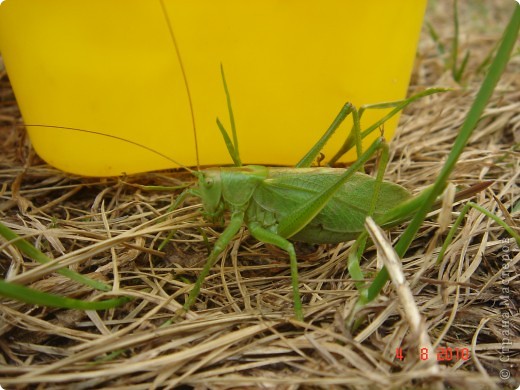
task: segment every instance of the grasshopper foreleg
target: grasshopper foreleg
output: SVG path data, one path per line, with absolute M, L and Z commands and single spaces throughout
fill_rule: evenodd
M 303 316 L 302 305 L 299 291 L 298 270 L 297 260 L 295 250 L 293 244 L 284 238 L 262 227 L 259 222 L 249 222 L 248 227 L 250 232 L 253 237 L 262 242 L 274 245 L 288 252 L 290 259 L 291 281 L 293 293 L 294 309 L 296 319 L 303 322 Z
M 244 210 L 237 210 L 232 213 L 231 220 L 229 224 L 216 241 L 212 250 L 188 297 L 183 306 L 184 311 L 188 311 L 195 302 L 198 295 L 199 295 L 202 284 L 220 255 L 230 242 L 237 232 L 238 232 L 244 221 Z

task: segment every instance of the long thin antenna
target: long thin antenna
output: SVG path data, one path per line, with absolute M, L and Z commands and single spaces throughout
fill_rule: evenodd
M 192 127 L 194 135 L 197 169 L 200 170 L 198 143 L 195 117 L 192 99 L 186 72 L 184 66 L 180 52 L 175 36 L 170 18 L 168 16 L 167 10 L 165 5 L 164 0 L 160 0 L 160 3 L 168 28 L 178 59 L 185 86 L 189 104 L 191 115 Z
M 89 134 L 98 135 L 122 141 L 139 147 L 149 151 L 171 162 L 188 171 L 198 177 L 200 173 L 189 168 L 180 163 L 168 156 L 152 148 L 134 141 L 121 137 L 114 135 L 109 134 L 98 131 L 89 130 L 78 128 L 61 126 L 38 124 L 21 124 L 16 126 L 25 127 L 34 127 L 49 128 L 69 130 L 86 133 Z

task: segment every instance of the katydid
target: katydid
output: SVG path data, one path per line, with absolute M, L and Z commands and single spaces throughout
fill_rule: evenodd
M 445 90 L 432 88 L 404 100 L 361 107 L 359 111 L 351 104 L 345 104 L 327 131 L 294 168 L 277 168 L 253 165 L 241 166 L 236 130 L 230 96 L 222 67 L 221 72 L 227 102 L 232 132 L 231 137 L 217 118 L 217 123 L 236 167 L 218 168 L 196 171 L 186 168 L 198 178 L 198 187 L 184 192 L 175 204 L 179 205 L 188 194 L 201 197 L 204 217 L 213 222 L 223 222 L 225 210 L 231 213 L 230 222 L 217 240 L 204 266 L 183 306 L 186 311 L 195 303 L 204 280 L 220 255 L 244 223 L 253 237 L 262 242 L 274 245 L 289 253 L 291 279 L 295 316 L 299 321 L 304 319 L 299 289 L 297 257 L 292 241 L 311 243 L 338 243 L 355 239 L 364 231 L 364 223 L 367 216 L 372 216 L 382 227 L 390 227 L 409 218 L 420 203 L 423 195 L 414 197 L 402 186 L 381 180 L 388 157 L 388 148 L 383 137 L 378 137 L 364 153 L 361 147 L 361 140 L 371 132 L 384 125 L 386 121 L 416 99 Z M 347 169 L 324 167 L 311 168 L 323 147 L 343 121 L 350 114 L 354 117 L 351 136 L 346 143 L 355 144 L 358 160 Z M 366 108 L 394 109 L 362 133 L 360 127 L 360 119 Z M 380 174 L 375 178 L 360 172 L 361 168 L 377 151 L 381 151 Z M 40 126 L 45 127 L 56 127 L 111 137 L 143 147 L 181 166 L 178 162 L 163 154 L 129 140 L 95 131 L 61 126 Z M 175 46 L 174 31 L 170 31 Z M 343 154 L 347 151 L 344 147 L 339 153 Z M 187 89 L 188 84 L 184 73 Z
M 254 238 L 279 247 L 289 253 L 295 317 L 299 320 L 304 319 L 299 290 L 297 258 L 292 241 L 301 241 L 311 243 L 337 243 L 354 239 L 363 234 L 365 218 L 370 216 L 383 227 L 390 227 L 410 218 L 425 200 L 431 198 L 432 192 L 429 188 L 414 198 L 404 187 L 381 180 L 388 157 L 388 148 L 383 138 L 379 138 L 363 153 L 360 142 L 366 135 L 380 126 L 392 115 L 419 97 L 441 91 L 432 89 L 402 101 L 374 105 L 367 108 L 394 108 L 391 113 L 361 133 L 360 120 L 364 107 L 358 111 L 351 104 L 346 104 L 325 134 L 294 168 L 272 168 L 261 166 L 241 166 L 235 126 L 227 84 L 222 70 L 222 76 L 229 109 L 232 134 L 232 139 L 218 119 L 217 123 L 236 166 L 232 168 L 209 169 L 202 171 L 191 171 L 198 179 L 198 187 L 183 193 L 201 197 L 205 216 L 211 221 L 222 222 L 225 210 L 231 213 L 230 222 L 215 243 L 203 269 L 184 303 L 184 309 L 189 310 L 198 297 L 203 281 L 220 255 L 244 223 Z M 349 169 L 327 168 L 309 168 L 323 147 L 349 113 L 353 116 L 353 137 L 346 142 L 347 148 L 355 144 L 359 159 Z M 382 154 L 378 177 L 374 178 L 358 171 L 378 150 Z M 104 133 L 78 129 L 71 129 L 98 134 Z M 179 165 L 171 158 L 155 152 Z M 123 140 L 135 144 L 132 140 Z
M 347 169 L 324 167 L 310 167 L 326 143 L 349 114 L 353 115 L 353 137 L 358 141 L 368 132 L 361 133 L 359 120 L 365 107 L 358 111 L 352 104 L 345 104 L 327 131 L 294 168 L 279 168 L 254 165 L 241 166 L 236 131 L 228 88 L 223 70 L 220 69 L 228 104 L 232 133 L 231 138 L 218 118 L 217 123 L 236 167 L 211 168 L 201 171 L 196 171 L 186 168 L 198 178 L 198 186 L 183 193 L 175 203 L 179 205 L 187 195 L 198 196 L 202 202 L 204 216 L 211 222 L 223 222 L 225 210 L 231 213 L 230 222 L 217 240 L 204 266 L 183 306 L 186 311 L 195 303 L 204 280 L 220 255 L 244 223 L 253 237 L 262 242 L 274 245 L 286 251 L 289 255 L 295 318 L 303 321 L 303 312 L 299 290 L 297 258 L 292 241 L 311 243 L 338 243 L 355 239 L 364 231 L 364 223 L 367 216 L 371 216 L 383 227 L 391 227 L 409 218 L 420 204 L 427 191 L 414 197 L 402 186 L 381 180 L 388 157 L 388 147 L 383 137 L 378 137 L 364 153 L 359 153 L 361 142 L 357 141 L 359 159 Z M 373 130 L 384 124 L 387 119 L 418 98 L 445 90 L 441 89 L 429 89 L 406 100 L 369 106 L 367 108 L 397 108 L 369 128 Z M 381 151 L 381 161 L 377 179 L 358 171 L 377 151 Z M 141 146 L 132 141 L 98 132 L 74 128 L 64 128 L 115 138 Z M 147 149 L 179 165 L 176 161 L 143 145 Z
M 203 282 L 220 255 L 243 225 L 247 226 L 251 235 L 259 241 L 274 245 L 286 251 L 289 255 L 295 318 L 303 321 L 303 312 L 299 289 L 297 258 L 292 241 L 318 244 L 323 243 L 338 243 L 355 239 L 364 231 L 364 223 L 367 216 L 371 216 L 383 227 L 390 227 L 410 218 L 428 194 L 428 188 L 414 198 L 403 186 L 381 180 L 388 157 L 388 148 L 383 137 L 379 137 L 348 169 L 324 167 L 310 168 L 311 163 L 318 157 L 320 150 L 347 116 L 352 113 L 355 118 L 353 128 L 354 138 L 361 139 L 361 131 L 359 127 L 359 113 L 353 105 L 346 104 L 323 136 L 294 168 L 279 168 L 254 165 L 238 166 L 240 162 L 236 132 L 226 80 L 222 69 L 222 76 L 229 109 L 233 141 L 218 118 L 217 123 L 236 167 L 216 168 L 208 169 L 194 173 L 198 178 L 198 187 L 187 191 L 202 200 L 204 217 L 213 222 L 223 222 L 225 210 L 231 213 L 230 222 L 217 240 L 184 305 L 184 310 L 189 310 L 198 297 Z M 380 149 L 382 157 L 377 178 L 359 172 L 359 169 Z M 419 97 L 417 95 L 403 101 L 373 105 L 377 108 L 403 107 Z M 443 91 L 430 89 L 420 95 Z M 379 122 L 372 129 L 378 128 Z

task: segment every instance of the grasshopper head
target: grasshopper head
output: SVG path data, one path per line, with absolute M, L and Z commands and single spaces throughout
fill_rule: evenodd
M 204 210 L 203 214 L 206 219 L 214 223 L 223 222 L 224 204 L 221 199 L 222 193 L 222 187 L 220 170 L 207 170 L 198 174 L 198 188 L 195 193 L 201 198 Z

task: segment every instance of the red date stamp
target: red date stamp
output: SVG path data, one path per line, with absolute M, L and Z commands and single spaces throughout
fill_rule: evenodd
M 466 361 L 470 359 L 470 349 L 463 347 L 464 348 L 454 347 L 439 347 L 434 350 L 436 351 L 431 351 L 427 348 L 422 348 L 418 351 L 418 355 L 419 359 L 424 361 L 429 359 L 434 358 L 438 361 L 450 362 L 459 361 Z M 405 355 L 402 348 L 396 348 L 395 358 L 402 361 L 405 357 Z

